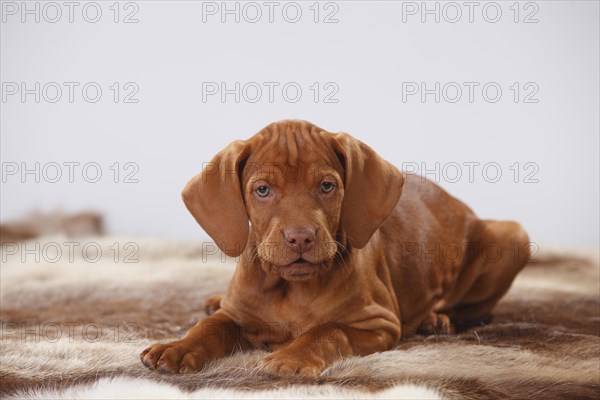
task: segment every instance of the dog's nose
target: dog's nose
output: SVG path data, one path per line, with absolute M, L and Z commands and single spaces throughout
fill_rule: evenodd
M 310 228 L 296 226 L 296 227 L 291 228 L 284 231 L 284 235 L 288 245 L 298 252 L 300 254 L 309 250 L 313 247 L 315 240 L 315 230 Z

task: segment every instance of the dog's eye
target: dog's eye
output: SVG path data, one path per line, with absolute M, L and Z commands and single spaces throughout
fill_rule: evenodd
M 258 196 L 262 198 L 267 197 L 270 193 L 270 189 L 268 186 L 264 186 L 264 185 L 259 187 L 255 190 Z
M 321 192 L 325 193 L 329 193 L 330 192 L 334 189 L 335 185 L 333 183 L 329 182 L 323 182 L 320 187 Z

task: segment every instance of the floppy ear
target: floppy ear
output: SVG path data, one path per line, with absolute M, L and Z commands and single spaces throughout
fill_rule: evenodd
M 383 223 L 391 213 L 397 204 L 401 195 L 405 179 L 404 174 L 377 154 L 373 149 L 349 135 L 344 133 L 334 135 L 333 146 L 345 169 L 344 194 L 341 216 L 341 225 L 353 247 L 360 248 L 365 246 L 373 234 Z
M 249 147 L 245 141 L 237 141 L 232 143 L 214 157 L 210 162 L 205 164 L 202 171 L 188 182 L 182 193 L 183 200 L 187 208 L 196 220 L 226 255 L 233 257 L 240 255 L 246 246 L 249 232 L 249 220 L 241 191 L 240 170 L 249 154 Z

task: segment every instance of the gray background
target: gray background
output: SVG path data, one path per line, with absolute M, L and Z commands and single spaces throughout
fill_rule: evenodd
M 184 208 L 179 193 L 187 181 L 217 152 L 233 140 L 247 138 L 272 121 L 288 118 L 306 119 L 330 131 L 345 131 L 364 141 L 398 167 L 433 169 L 440 162 L 440 176 L 427 175 L 473 208 L 483 218 L 520 220 L 539 246 L 598 246 L 599 237 L 599 3 L 595 1 L 542 1 L 517 3 L 520 12 L 516 23 L 513 2 L 479 2 L 469 23 L 468 8 L 457 2 L 463 14 L 459 22 L 451 23 L 457 9 L 439 1 L 440 21 L 435 23 L 434 15 L 407 14 L 423 3 L 358 1 L 319 4 L 319 22 L 314 22 L 313 2 L 297 2 L 303 14 L 297 23 L 286 22 L 282 9 L 289 2 L 279 2 L 269 23 L 267 6 L 258 1 L 263 17 L 254 23 L 244 20 L 255 18 L 255 10 L 239 2 L 240 22 L 235 22 L 234 15 L 209 15 L 202 12 L 222 3 L 141 1 L 119 4 L 119 22 L 114 22 L 113 2 L 97 2 L 103 13 L 98 23 L 86 22 L 81 11 L 88 2 L 79 2 L 69 23 L 68 8 L 61 5 L 62 19 L 52 23 L 56 11 L 39 2 L 40 22 L 34 22 L 35 15 L 12 14 L 11 2 L 2 2 L 1 49 L 1 80 L 4 84 L 1 108 L 1 157 L 5 174 L 14 165 L 31 167 L 40 162 L 40 183 L 34 175 L 4 175 L 1 196 L 1 222 L 17 218 L 34 209 L 72 212 L 93 209 L 105 213 L 109 232 L 200 239 L 204 234 Z M 255 94 L 250 91 L 236 103 L 233 95 L 202 98 L 203 82 L 226 82 L 229 88 L 251 82 L 279 82 L 272 104 L 265 87 L 258 103 L 246 101 Z M 403 98 L 403 82 L 425 82 L 431 90 L 436 82 L 479 82 L 470 103 L 465 85 L 459 102 L 446 101 L 455 94 L 450 91 L 436 103 L 433 95 Z M 57 103 L 7 94 L 7 82 L 36 84 L 79 82 L 71 104 L 66 87 Z M 88 82 L 96 82 L 104 92 L 97 103 L 86 102 L 80 90 Z M 285 100 L 280 88 L 290 81 L 302 87 L 302 95 L 296 104 Z M 495 103 L 484 100 L 481 87 L 490 81 L 502 87 L 502 97 Z M 96 184 L 84 180 L 82 165 L 93 162 L 100 166 L 103 176 Z M 525 83 L 537 84 L 536 103 L 524 103 Z M 122 102 L 127 82 L 137 85 L 136 103 Z M 483 175 L 483 165 L 496 162 L 503 176 L 494 184 L 495 169 Z M 52 162 L 62 166 L 62 178 L 53 184 Z M 79 162 L 71 184 L 65 162 Z M 125 183 L 125 174 L 135 171 L 128 161 L 140 167 L 133 177 L 138 183 Z M 336 103 L 326 103 L 323 96 L 337 86 Z M 516 81 L 521 86 L 519 102 L 515 102 L 510 87 Z M 479 162 L 470 183 L 465 163 Z M 118 81 L 121 92 L 117 104 L 109 87 Z M 317 81 L 321 92 L 316 104 L 310 86 Z M 134 11 L 138 23 L 123 23 L 123 17 Z M 493 18 L 497 7 L 503 12 L 496 24 L 485 20 Z M 323 23 L 324 16 L 335 10 L 334 23 Z M 287 19 L 293 19 L 296 5 L 287 5 Z M 110 166 L 119 163 L 118 183 Z M 454 183 L 456 168 L 461 165 L 462 177 Z M 515 180 L 514 162 L 519 162 L 520 176 Z M 87 6 L 88 17 L 94 17 L 95 6 Z M 527 14 L 538 23 L 524 23 Z M 432 10 L 437 2 L 426 2 Z M 87 180 L 96 174 L 88 170 Z M 34 10 L 36 2 L 26 2 Z

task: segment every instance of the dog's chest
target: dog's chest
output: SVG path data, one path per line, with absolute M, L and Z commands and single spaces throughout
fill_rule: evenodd
M 299 298 L 293 293 L 288 293 L 284 296 L 279 292 L 265 294 L 251 298 L 233 296 L 226 298 L 222 305 L 225 311 L 232 316 L 236 323 L 241 327 L 244 337 L 257 348 L 266 347 L 274 349 L 291 341 L 316 325 L 321 318 L 317 307 L 307 299 Z

